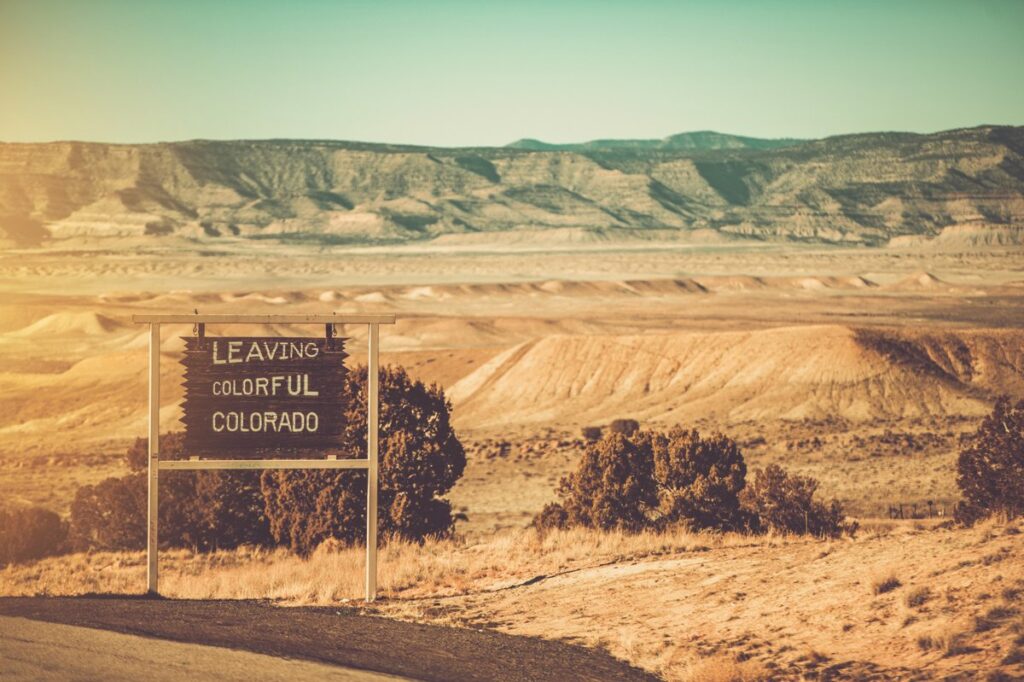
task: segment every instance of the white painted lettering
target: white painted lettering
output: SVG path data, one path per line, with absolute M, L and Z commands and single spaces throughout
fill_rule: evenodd
M 245 362 L 250 362 L 254 360 L 254 358 L 264 362 L 265 358 L 262 352 L 258 343 L 252 343 L 247 354 L 246 353 Z

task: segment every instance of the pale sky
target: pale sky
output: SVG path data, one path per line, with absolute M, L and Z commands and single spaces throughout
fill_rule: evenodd
M 913 1 L 819 0 L 478 2 L 460 1 L 283 2 L 182 0 L 176 2 L 93 0 L 0 0 L 0 141 L 42 141 L 66 139 L 119 142 L 255 138 L 320 138 L 452 146 L 501 145 L 525 136 L 561 143 L 611 137 L 656 138 L 679 132 L 708 129 L 761 137 L 812 137 L 877 130 L 933 131 L 986 123 L 1024 125 L 1024 0 Z

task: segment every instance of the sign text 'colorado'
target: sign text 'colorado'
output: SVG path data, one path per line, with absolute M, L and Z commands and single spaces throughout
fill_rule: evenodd
M 270 451 L 286 454 L 290 451 L 333 448 L 339 444 L 343 426 L 345 366 L 344 338 L 244 337 L 185 337 L 185 397 L 184 401 L 185 447 L 188 454 L 212 454 L 229 451 L 236 457 L 258 458 Z

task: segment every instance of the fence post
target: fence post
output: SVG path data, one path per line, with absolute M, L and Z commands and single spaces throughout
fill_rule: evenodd
M 159 460 L 160 394 L 160 323 L 150 323 L 149 355 L 149 403 L 148 446 L 148 502 L 147 537 L 147 576 L 148 594 L 158 595 L 158 508 Z

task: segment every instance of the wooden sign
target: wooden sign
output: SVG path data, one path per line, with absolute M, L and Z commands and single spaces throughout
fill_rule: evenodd
M 189 455 L 230 453 L 234 458 L 260 458 L 271 452 L 283 455 L 301 456 L 309 451 L 333 449 L 340 444 L 344 422 L 345 339 L 339 338 L 250 337 L 184 337 L 186 347 L 183 362 L 185 369 L 185 395 L 184 399 L 185 449 Z

